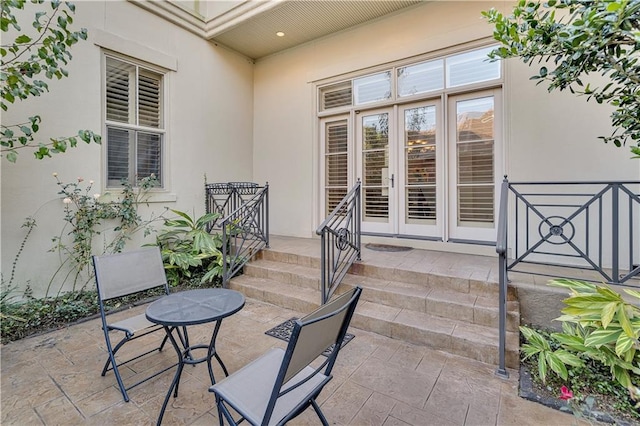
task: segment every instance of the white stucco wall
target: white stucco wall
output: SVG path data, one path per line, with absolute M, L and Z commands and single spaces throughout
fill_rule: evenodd
M 176 70 L 167 73 L 167 148 L 166 191 L 155 194 L 149 209 L 140 212 L 147 218 L 151 211 L 158 215 L 168 207 L 200 215 L 204 213 L 203 177 L 206 173 L 209 182 L 241 180 L 252 180 L 252 91 L 253 65 L 244 57 L 216 46 L 128 2 L 94 1 L 77 3 L 74 26 L 88 28 L 90 39 L 73 47 L 73 58 L 68 67 L 71 77 L 50 83 L 50 93 L 14 105 L 2 117 L 2 123 L 12 123 L 34 114 L 40 114 L 43 120 L 39 137 L 45 140 L 50 136 L 73 135 L 79 129 L 90 129 L 102 134 L 101 65 L 101 48 L 94 43 L 100 33 L 102 40 L 114 39 L 124 43 L 128 50 L 141 52 L 150 57 L 158 56 L 175 60 Z M 59 262 L 58 255 L 46 252 L 52 246 L 51 237 L 60 234 L 62 227 L 63 207 L 52 172 L 56 172 L 63 181 L 68 182 L 80 177 L 95 181 L 92 192 L 104 192 L 102 146 L 81 144 L 78 148 L 42 161 L 34 160 L 30 151 L 23 149 L 16 164 L 10 164 L 2 158 L 1 206 L 2 272 L 5 279 L 9 278 L 13 260 L 25 232 L 20 226 L 26 216 L 35 216 L 38 225 L 27 242 L 17 265 L 15 283 L 22 285 L 29 283 L 37 296 L 42 293 Z M 52 289 L 57 292 L 59 285 L 53 284 Z M 139 245 L 141 241 L 134 241 L 132 247 Z
M 320 219 L 316 199 L 318 191 L 319 168 L 318 138 L 316 126 L 313 82 L 452 47 L 459 46 L 474 40 L 491 40 L 492 28 L 481 16 L 480 11 L 495 7 L 509 12 L 512 2 L 431 2 L 260 60 L 255 67 L 254 180 L 269 181 L 271 188 L 271 229 L 273 233 L 306 237 L 311 236 Z M 640 179 L 640 161 L 631 160 L 628 149 L 617 149 L 598 140 L 597 136 L 610 134 L 609 109 L 564 92 L 549 94 L 544 86 L 537 86 L 529 78 L 535 72 L 519 62 L 512 60 L 505 63 L 504 117 L 505 170 L 511 180 L 549 180 Z

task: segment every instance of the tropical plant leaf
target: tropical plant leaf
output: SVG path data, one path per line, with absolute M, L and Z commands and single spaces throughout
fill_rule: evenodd
M 602 326 L 606 329 L 607 327 L 611 322 L 613 318 L 617 311 L 618 306 L 618 302 L 611 302 L 609 303 L 603 307 L 601 316 L 602 320 Z
M 603 345 L 611 344 L 617 341 L 622 332 L 621 330 L 606 329 L 598 329 L 588 335 L 585 339 L 585 346 L 599 347 Z
M 566 367 L 562 360 L 558 357 L 556 353 L 552 352 L 547 352 L 546 355 L 547 362 L 552 371 L 559 375 L 562 379 L 566 380 L 568 376 L 568 372 Z

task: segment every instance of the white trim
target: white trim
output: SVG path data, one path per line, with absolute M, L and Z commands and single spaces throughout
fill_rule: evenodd
M 92 29 L 91 36 L 94 44 L 108 50 L 128 56 L 136 60 L 145 62 L 163 68 L 164 70 L 177 71 L 178 67 L 178 62 L 177 58 L 152 49 L 148 47 L 131 40 L 125 39 L 110 33 L 97 29 Z

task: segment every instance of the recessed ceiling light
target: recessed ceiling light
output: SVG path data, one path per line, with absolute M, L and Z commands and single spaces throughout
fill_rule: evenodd
M 286 34 L 285 33 L 281 31 L 277 31 L 279 32 L 276 32 L 276 34 L 278 37 L 282 37 Z

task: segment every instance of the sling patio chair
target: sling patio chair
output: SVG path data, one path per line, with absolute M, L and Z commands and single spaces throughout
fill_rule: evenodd
M 355 288 L 337 297 L 301 319 L 295 321 L 291 336 L 286 349 L 273 348 L 260 357 L 208 389 L 215 394 L 220 425 L 223 425 L 223 415 L 232 426 L 244 420 L 253 425 L 282 425 L 299 415 L 311 405 L 324 425 L 329 425 L 316 400 L 322 389 L 332 378 L 331 372 L 362 290 L 359 286 Z M 310 365 L 330 347 L 330 353 L 318 367 Z M 236 411 L 240 416 L 237 420 L 233 418 L 230 408 Z
M 105 306 L 105 302 L 115 298 L 132 295 L 156 288 L 162 289 L 164 294 L 169 294 L 169 290 L 159 247 L 151 247 L 138 250 L 115 254 L 98 256 L 92 256 L 98 295 L 101 319 L 108 352 L 108 357 L 101 374 L 104 377 L 108 371 L 113 370 L 125 402 L 130 401 L 127 391 L 174 367 L 175 363 L 125 388 L 119 367 L 140 358 L 153 352 L 162 350 L 168 338 L 162 326 L 153 323 L 147 320 L 144 313 L 112 323 L 108 323 Z M 126 343 L 160 330 L 164 336 L 159 346 L 143 353 L 138 354 L 118 363 L 116 357 L 117 353 Z M 114 346 L 111 340 L 111 335 L 119 332 L 125 333 L 120 341 Z

